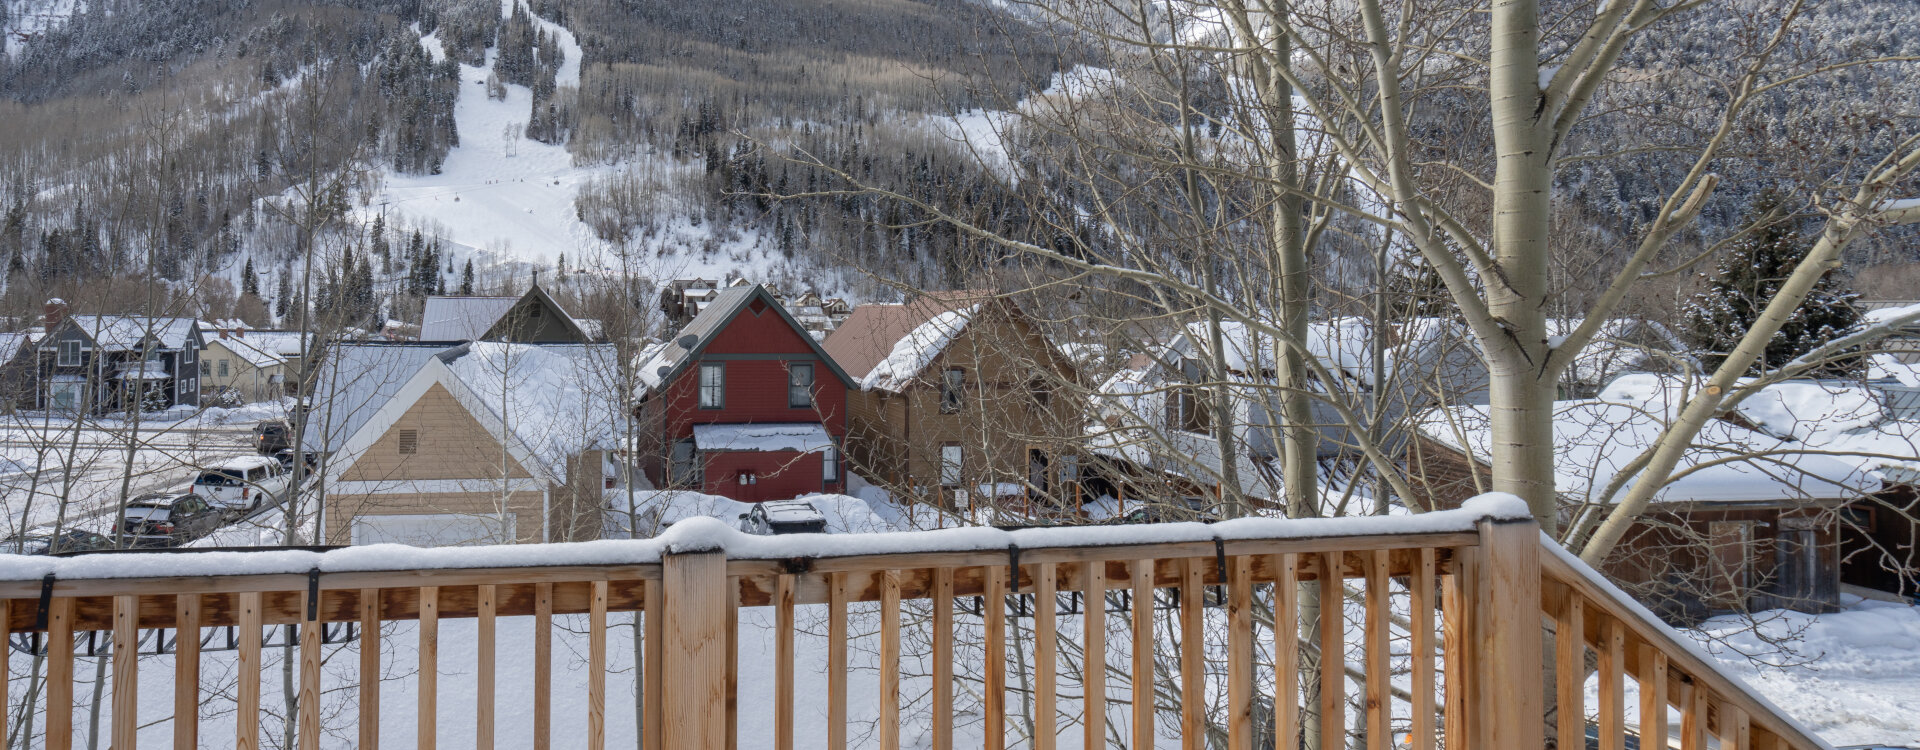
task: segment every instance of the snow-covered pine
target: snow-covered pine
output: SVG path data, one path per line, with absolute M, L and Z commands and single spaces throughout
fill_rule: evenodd
M 1709 370 L 1715 369 L 1749 329 L 1811 247 L 1812 239 L 1801 234 L 1802 222 L 1780 192 L 1763 189 L 1749 206 L 1746 220 L 1757 228 L 1724 249 L 1713 271 L 1701 273 L 1701 286 L 1686 305 L 1686 331 Z M 1837 269 L 1823 276 L 1803 304 L 1769 344 L 1762 361 L 1756 363 L 1754 374 L 1780 367 L 1826 343 L 1858 329 L 1862 323 L 1861 313 L 1853 306 L 1859 295 L 1851 290 Z M 1865 370 L 1865 357 L 1846 357 L 1820 367 L 1815 374 L 1839 377 L 1856 377 Z

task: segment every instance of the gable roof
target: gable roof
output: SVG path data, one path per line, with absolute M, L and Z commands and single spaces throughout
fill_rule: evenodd
M 583 343 L 592 339 L 584 329 L 546 290 L 536 284 L 521 296 L 436 296 L 428 298 L 423 307 L 420 339 L 427 341 L 468 341 L 494 339 L 505 334 L 497 328 L 512 310 L 524 304 L 538 305 L 553 311 L 558 319 Z
M 343 342 L 332 342 L 314 369 L 316 381 L 311 397 L 313 406 L 306 421 L 304 444 L 314 450 L 329 452 L 337 451 L 407 384 L 427 360 L 455 347 L 445 343 L 403 342 Z
M 641 364 L 636 373 L 644 393 L 656 390 L 677 377 L 754 300 L 763 300 L 789 326 L 848 388 L 857 388 L 857 383 L 822 346 L 762 284 L 748 286 L 732 286 L 718 293 L 702 312 L 669 339 L 647 348 L 639 356 Z
M 310 340 L 313 335 L 296 331 L 248 330 L 243 335 L 212 339 L 207 342 L 208 346 L 218 343 L 257 369 L 262 369 L 285 364 L 291 360 L 298 358 L 304 354 L 303 340 Z
M 31 334 L 23 332 L 15 333 L 0 333 L 0 364 L 12 361 L 22 350 L 30 347 L 32 343 L 32 338 Z
M 991 293 L 975 291 L 926 292 L 904 303 L 860 305 L 826 340 L 823 347 L 848 373 L 865 387 L 899 388 L 900 382 L 915 376 L 966 327 L 973 313 L 993 297 Z M 867 380 L 882 363 L 888 365 L 884 383 L 867 384 Z
M 441 386 L 496 439 L 506 445 L 515 461 L 553 483 L 565 482 L 567 460 L 583 451 L 612 447 L 623 420 L 616 387 L 615 349 L 610 345 L 477 342 L 436 349 L 420 359 L 401 385 L 384 399 L 368 400 L 369 407 L 351 430 L 339 433 L 336 475 L 344 474 L 364 451 L 371 446 L 434 385 Z
M 164 349 L 187 349 L 199 327 L 195 318 L 104 315 L 71 315 L 60 325 L 75 327 L 94 342 L 95 346 L 107 351 L 136 351 L 149 336 Z
M 1657 491 L 1653 502 L 1735 502 L 1792 503 L 1812 499 L 1849 499 L 1879 489 L 1879 480 L 1853 466 L 1786 441 L 1719 419 L 1705 425 L 1675 469 L 1676 478 Z M 1559 494 L 1589 503 L 1604 500 L 1596 496 L 1624 471 L 1634 470 L 1633 460 L 1657 442 L 1669 424 L 1658 408 L 1589 399 L 1555 403 L 1554 429 L 1556 489 Z M 1417 428 L 1429 439 L 1485 463 L 1490 455 L 1493 441 L 1489 406 L 1440 407 L 1420 416 Z M 1622 494 L 1639 478 L 1631 476 L 1621 489 Z M 1618 502 L 1619 494 L 1604 501 Z

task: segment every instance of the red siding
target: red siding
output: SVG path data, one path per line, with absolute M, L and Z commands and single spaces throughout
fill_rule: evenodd
M 726 452 L 706 455 L 704 492 L 746 502 L 784 499 L 823 492 L 842 492 L 844 487 L 840 481 L 823 487 L 821 454 L 798 454 L 791 452 Z M 753 472 L 756 479 L 754 484 L 742 485 L 737 482 L 741 471 Z
M 757 315 L 750 308 L 741 311 L 654 399 L 649 408 L 664 409 L 662 421 L 662 448 L 691 437 L 697 424 L 820 423 L 839 442 L 846 434 L 847 389 L 824 360 L 819 359 L 805 332 L 791 326 L 770 306 Z M 705 492 L 748 502 L 788 498 L 823 491 L 820 454 L 733 452 L 704 454 Z M 712 410 L 698 409 L 699 363 L 723 362 L 726 367 L 724 408 Z M 805 362 L 814 364 L 814 407 L 790 408 L 787 401 L 788 363 Z M 756 473 L 757 483 L 739 486 L 737 476 L 742 470 Z M 777 358 L 729 359 L 711 355 L 748 355 Z M 662 480 L 658 466 L 648 467 L 656 482 Z M 843 491 L 844 482 L 836 482 L 825 491 Z

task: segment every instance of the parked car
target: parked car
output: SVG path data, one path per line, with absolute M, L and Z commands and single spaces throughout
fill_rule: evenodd
M 770 535 L 826 532 L 826 517 L 809 502 L 798 500 L 765 501 L 755 504 L 747 513 L 739 514 L 741 530 L 751 534 Z
M 285 421 L 274 419 L 261 422 L 253 427 L 255 451 L 263 455 L 270 455 L 292 448 L 291 426 Z
M 217 466 L 203 471 L 193 484 L 192 492 L 207 500 L 213 507 L 229 512 L 243 512 L 258 508 L 263 497 L 272 497 L 285 490 L 290 480 L 287 470 L 278 460 L 265 456 L 246 456 L 229 459 Z
M 272 457 L 282 465 L 283 469 L 290 473 L 294 470 L 294 453 L 290 448 L 273 452 Z M 305 451 L 305 475 L 311 476 L 319 470 L 319 454 L 315 451 Z
M 1213 523 L 1219 519 L 1207 511 L 1189 509 L 1161 503 L 1156 503 L 1136 508 L 1108 522 L 1115 525 L 1172 523 L 1173 522 L 1190 522 Z
M 189 492 L 172 491 L 145 494 L 135 498 L 127 506 L 122 530 L 134 547 L 174 547 L 203 537 L 219 528 L 224 521 L 224 512 L 211 506 L 204 498 Z
M 0 544 L 0 551 L 16 554 L 33 555 L 47 555 L 112 549 L 115 543 L 109 538 L 94 532 L 74 529 L 68 529 L 60 533 L 57 543 L 50 529 L 36 529 Z

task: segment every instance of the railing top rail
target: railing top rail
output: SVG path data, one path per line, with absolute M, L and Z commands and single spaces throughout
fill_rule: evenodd
M 1373 540 L 1375 546 L 1396 541 L 1416 547 L 1420 538 L 1454 537 L 1474 531 L 1479 521 L 1528 519 L 1524 504 L 1510 496 L 1489 495 L 1469 501 L 1461 509 L 1404 516 L 1321 519 L 1236 519 L 1213 524 L 1187 523 L 1109 526 L 1034 528 L 1006 531 L 987 527 L 866 534 L 756 536 L 743 533 L 717 519 L 698 517 L 681 521 L 654 539 L 420 549 L 398 545 L 368 545 L 323 552 L 292 550 L 155 555 L 125 554 L 60 558 L 0 554 L 0 593 L 9 593 L 27 583 L 37 587 L 49 574 L 59 581 L 131 582 L 158 579 L 294 576 L 400 572 L 426 574 L 482 570 L 639 566 L 659 564 L 663 555 L 723 551 L 730 560 L 756 561 L 819 560 L 1004 552 L 1011 546 L 1024 550 L 1157 547 L 1199 544 L 1320 540 L 1336 549 L 1343 541 Z
M 1542 572 L 1547 578 L 1560 582 L 1600 607 L 1642 640 L 1667 655 L 1670 669 L 1676 669 L 1702 682 L 1722 699 L 1742 709 L 1753 720 L 1797 747 L 1829 749 L 1833 746 L 1819 738 L 1741 680 L 1723 672 L 1698 645 L 1673 629 L 1594 570 L 1543 534 L 1541 540 L 1547 551 L 1541 556 Z

